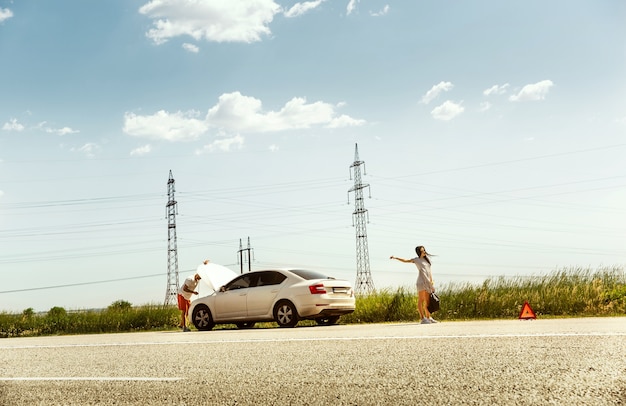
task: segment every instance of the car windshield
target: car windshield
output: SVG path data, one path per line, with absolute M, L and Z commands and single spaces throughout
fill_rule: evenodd
M 290 273 L 291 272 L 297 275 L 306 280 L 319 279 L 335 279 L 319 272 L 309 270 L 295 269 L 290 269 Z

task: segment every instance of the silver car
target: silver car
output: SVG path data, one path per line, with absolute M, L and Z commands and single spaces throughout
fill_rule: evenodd
M 248 272 L 237 277 L 206 296 L 197 298 L 191 303 L 190 312 L 194 326 L 199 330 L 210 330 L 217 324 L 234 324 L 239 328 L 252 328 L 256 322 L 269 322 L 274 321 L 281 327 L 295 327 L 300 320 L 307 319 L 315 320 L 319 325 L 331 325 L 337 323 L 341 315 L 352 313 L 355 309 L 355 296 L 351 284 L 345 280 L 338 280 L 315 271 L 296 269 L 278 269 Z

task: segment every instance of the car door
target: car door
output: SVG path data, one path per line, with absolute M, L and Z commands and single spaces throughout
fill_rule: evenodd
M 249 274 L 244 274 L 225 285 L 223 291 L 217 292 L 215 300 L 215 309 L 216 313 L 214 316 L 214 321 L 227 320 L 231 320 L 245 318 L 247 314 L 247 296 L 251 288 L 253 280 L 253 276 Z
M 258 278 L 253 288 L 250 288 L 247 297 L 247 311 L 248 317 L 253 318 L 271 316 L 273 311 L 272 306 L 281 287 L 281 283 L 286 279 L 286 276 L 279 272 L 273 271 L 265 271 L 261 272 L 257 272 Z

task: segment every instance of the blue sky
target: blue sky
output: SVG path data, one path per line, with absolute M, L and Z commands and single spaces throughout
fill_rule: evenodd
M 371 272 L 375 288 L 413 287 L 417 273 L 413 266 L 389 260 L 389 255 L 412 258 L 415 245 L 425 245 L 433 255 L 433 270 L 437 284 L 479 282 L 487 277 L 541 275 L 560 268 L 622 266 L 626 261 L 626 25 L 626 5 L 617 1 L 438 2 L 425 1 L 127 0 L 98 1 L 0 1 L 0 310 L 104 307 L 121 298 L 134 304 L 163 303 L 167 280 L 167 183 L 170 169 L 176 182 L 178 255 L 181 279 L 189 275 L 205 257 L 238 271 L 237 250 L 250 239 L 254 269 L 294 266 L 323 270 L 354 282 L 356 276 L 353 180 L 349 179 L 356 146 L 365 165 L 367 228 Z

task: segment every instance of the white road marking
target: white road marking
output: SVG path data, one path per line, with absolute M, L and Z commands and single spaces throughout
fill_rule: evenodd
M 179 381 L 184 378 L 172 377 L 0 377 L 0 382 L 13 381 L 127 381 L 148 381 L 146 382 L 155 381 L 160 382 Z
M 598 332 L 580 333 L 572 332 L 570 333 L 533 333 L 523 334 L 515 333 L 460 335 L 441 335 L 397 336 L 348 337 L 292 338 L 256 338 L 232 340 L 192 340 L 165 342 L 158 342 L 154 341 L 126 343 L 110 343 L 76 344 L 40 345 L 0 345 L 0 350 L 5 349 L 44 349 L 67 348 L 100 347 L 125 347 L 144 346 L 177 345 L 185 344 L 189 345 L 206 344 L 241 343 L 260 343 L 291 342 L 358 341 L 369 340 L 379 340 L 438 339 L 506 338 L 554 337 L 599 337 L 626 336 L 626 332 Z

